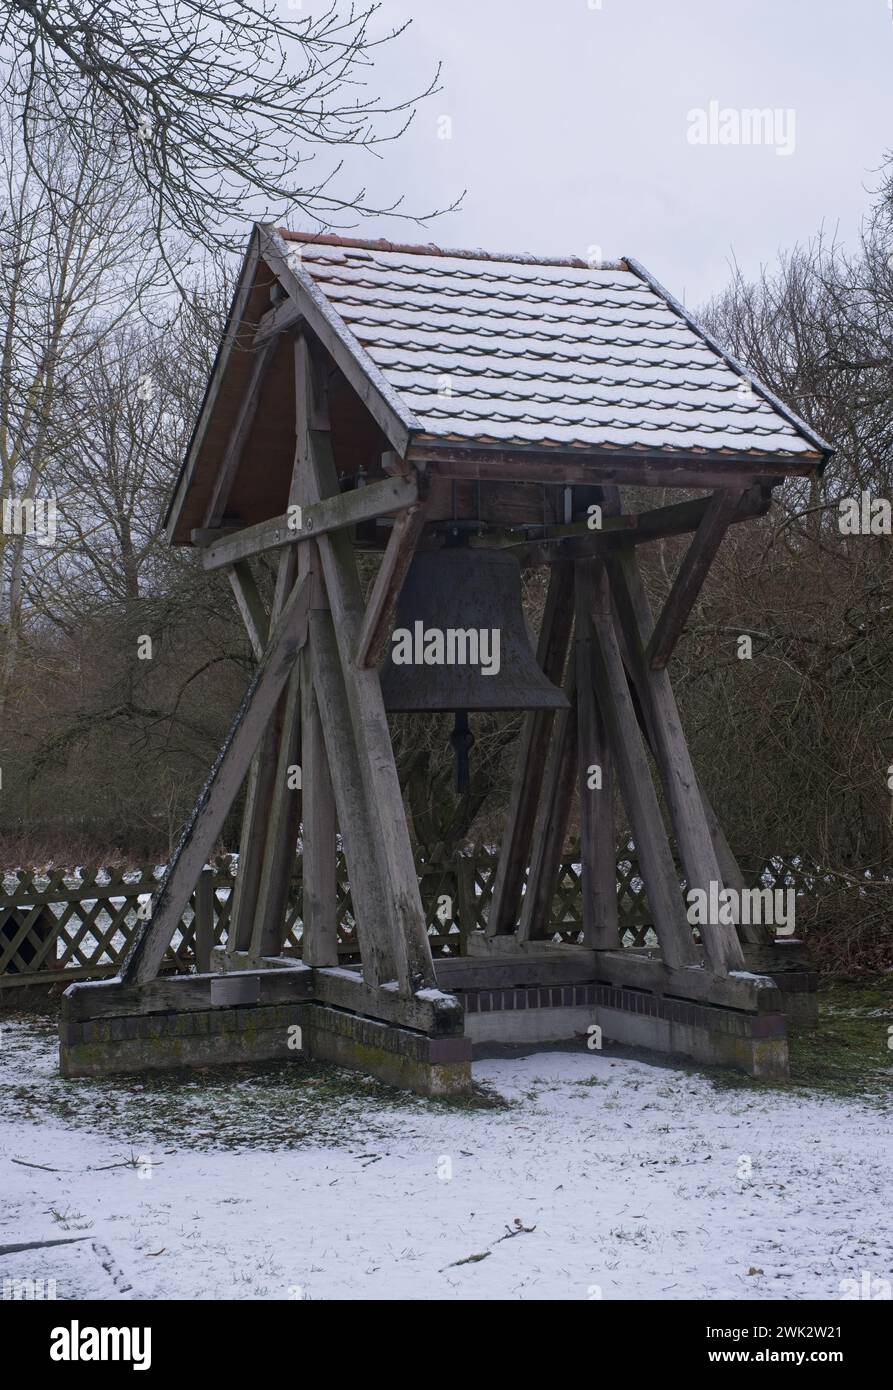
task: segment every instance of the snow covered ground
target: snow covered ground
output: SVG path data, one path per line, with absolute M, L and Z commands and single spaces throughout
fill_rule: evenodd
M 0 1279 L 55 1279 L 57 1297 L 392 1299 L 840 1298 L 842 1279 L 891 1278 L 890 1111 L 876 1103 L 715 1082 L 703 1074 L 582 1049 L 479 1062 L 475 1072 L 496 1103 L 460 1107 L 401 1096 L 376 1083 L 317 1066 L 137 1081 L 63 1082 L 56 1073 L 55 1029 L 51 1020 L 4 1020 L 0 1040 L 0 1245 L 83 1237 L 68 1244 L 0 1256 Z

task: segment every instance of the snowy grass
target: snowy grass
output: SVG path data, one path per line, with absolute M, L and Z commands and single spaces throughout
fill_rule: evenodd
M 832 1012 L 804 1053 L 801 1068 L 817 1070 L 823 1054 L 834 1073 L 845 1037 L 855 1038 L 861 1094 L 846 1094 L 840 1076 L 831 1076 L 827 1094 L 804 1074 L 789 1088 L 770 1087 L 615 1053 L 555 1050 L 476 1063 L 484 1093 L 474 1105 L 434 1104 L 345 1073 L 308 1064 L 101 1081 L 64 1082 L 57 1074 L 55 1020 L 22 1016 L 3 1020 L 0 1041 L 0 1244 L 83 1236 L 74 1244 L 0 1256 L 0 1278 L 56 1278 L 58 1297 L 353 1299 L 839 1298 L 841 1279 L 890 1276 L 893 1227 L 886 1195 L 890 1178 L 888 997 L 848 993 L 831 1001 Z

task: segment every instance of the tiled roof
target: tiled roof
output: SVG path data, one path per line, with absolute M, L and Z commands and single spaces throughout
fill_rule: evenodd
M 419 441 L 512 446 L 747 452 L 788 456 L 820 453 L 831 449 L 722 351 L 636 262 L 627 260 L 591 269 L 581 260 L 550 261 L 325 238 L 283 233 L 291 267 L 302 278 L 307 275 L 325 299 L 334 325 L 346 327 L 410 415 Z

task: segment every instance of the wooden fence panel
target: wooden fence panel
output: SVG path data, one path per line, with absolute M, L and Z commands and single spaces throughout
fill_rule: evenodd
M 0 990 L 47 980 L 49 974 L 64 975 L 65 981 L 115 976 L 138 923 L 137 909 L 159 886 L 162 869 L 147 867 L 127 873 L 105 869 L 55 870 L 47 876 L 21 870 L 0 876 Z M 485 928 L 497 866 L 497 852 L 482 847 L 441 864 L 419 864 L 418 871 L 432 954 L 437 957 L 467 954 L 468 933 Z M 199 957 L 227 938 L 235 876 L 225 868 L 206 868 L 198 893 L 194 893 L 163 962 L 163 972 L 186 973 L 196 968 L 196 897 L 205 914 L 199 945 Z M 626 843 L 617 852 L 617 890 L 621 938 L 625 946 L 656 945 L 643 883 L 632 844 Z M 553 939 L 576 942 L 582 931 L 582 897 L 580 857 L 572 853 L 561 865 L 551 916 Z M 778 856 L 748 873 L 748 881 L 764 887 L 792 887 L 800 893 L 810 893 L 829 876 L 796 856 Z M 346 962 L 359 959 L 349 882 L 343 853 L 338 854 L 339 957 Z M 302 887 L 298 858 L 287 904 L 286 954 L 301 955 Z

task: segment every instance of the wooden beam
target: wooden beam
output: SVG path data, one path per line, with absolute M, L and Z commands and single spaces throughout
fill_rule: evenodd
M 740 455 L 705 451 L 703 455 L 683 454 L 672 451 L 604 451 L 483 448 L 472 446 L 442 446 L 414 443 L 406 455 L 408 463 L 425 464 L 430 473 L 462 480 L 525 481 L 602 485 L 615 484 L 674 488 L 744 488 L 763 481 L 770 483 L 791 476 L 810 476 L 821 464 L 820 456 L 798 455 L 796 459 L 781 459 L 776 455 Z
M 741 498 L 742 491 L 728 488 L 714 494 L 679 569 L 649 642 L 646 660 L 653 670 L 663 669 L 667 664 Z
M 649 669 L 644 655 L 654 626 L 651 610 L 635 554 L 629 549 L 622 551 L 609 566 L 612 593 L 643 712 L 650 735 L 654 756 L 662 781 L 688 888 L 709 891 L 713 881 L 721 890 L 724 884 L 706 817 L 701 792 L 691 760 L 668 671 Z M 733 926 L 718 924 L 701 931 L 711 968 L 719 975 L 744 968 L 743 953 Z
M 529 859 L 540 787 L 548 751 L 554 710 L 534 710 L 526 713 L 520 739 L 508 812 L 502 838 L 486 931 L 488 938 L 514 932 L 521 909 L 522 891 Z M 557 566 L 551 571 L 537 649 L 537 660 L 547 677 L 555 684 L 562 684 L 573 617 L 573 571 L 571 566 Z
M 584 942 L 592 947 L 604 949 L 621 946 L 618 927 L 616 846 L 614 823 L 614 774 L 612 754 L 605 724 L 595 697 L 592 670 L 592 643 L 593 561 L 580 561 L 575 564 L 575 621 L 574 644 L 577 679 L 578 767 Z
M 347 1009 L 353 1012 L 438 1036 L 455 1036 L 463 1034 L 464 1018 L 462 1007 L 458 1000 L 447 995 L 441 998 L 425 999 L 413 995 L 407 998 L 401 997 L 392 990 L 369 987 L 356 973 L 343 968 L 320 968 L 314 971 L 314 991 L 316 999 L 334 1006 Z
M 231 565 L 246 558 L 297 544 L 330 532 L 401 511 L 417 504 L 419 500 L 418 474 L 414 473 L 385 479 L 348 492 L 335 494 L 308 507 L 302 508 L 301 529 L 289 525 L 290 517 L 288 513 L 228 535 L 207 547 L 202 553 L 202 565 L 208 571 Z
M 368 600 L 360 632 L 355 660 L 358 667 L 376 667 L 384 657 L 391 635 L 397 601 L 426 521 L 426 506 L 421 504 L 401 512 L 395 521 Z
M 257 413 L 262 386 L 268 371 L 276 345 L 274 340 L 257 349 L 250 378 L 222 459 L 217 472 L 211 497 L 205 515 L 204 524 L 207 528 L 219 525 L 224 514 L 249 434 Z
M 259 661 L 262 657 L 269 631 L 269 618 L 252 571 L 247 561 L 240 561 L 228 569 L 227 573 L 239 611 L 255 656 Z
M 767 1014 L 783 1013 L 780 992 L 769 977 L 754 974 L 744 978 L 734 975 L 717 977 L 705 964 L 702 949 L 696 948 L 697 960 L 682 968 L 668 967 L 664 961 L 650 958 L 648 950 L 633 948 L 614 952 L 598 953 L 596 974 L 599 979 L 709 1004 Z
M 302 318 L 301 311 L 292 299 L 285 298 L 265 313 L 261 318 L 254 336 L 254 347 L 258 348 L 272 339 L 276 339 L 284 332 L 298 326 Z
M 624 800 L 630 816 L 639 862 L 664 959 L 673 969 L 696 962 L 697 951 L 683 907 L 682 894 L 636 716 L 614 628 L 607 575 L 601 566 L 594 578 L 592 667 L 596 696 L 609 733 Z
M 377 908 L 377 919 L 367 923 L 367 934 L 377 931 L 391 938 L 391 954 L 398 969 L 398 987 L 404 995 L 423 985 L 434 985 L 434 969 L 390 735 L 377 671 L 357 667 L 355 662 L 364 610 L 355 552 L 348 536 L 341 530 L 318 536 L 321 566 L 331 611 L 360 774 L 367 804 L 372 813 L 366 830 L 378 863 L 378 877 L 384 891 Z M 296 388 L 299 418 L 310 422 L 325 410 L 324 393 L 308 342 L 302 338 L 296 345 Z M 319 499 L 336 493 L 337 479 L 328 431 L 307 426 L 306 441 L 310 476 L 317 495 L 309 501 L 313 511 Z M 388 479 L 389 486 L 408 480 Z M 342 806 L 337 807 L 343 828 Z
M 308 586 L 298 583 L 286 603 L 267 648 L 234 719 L 223 748 L 200 795 L 158 891 L 151 920 L 139 926 L 121 971 L 121 980 L 132 985 L 154 979 L 201 872 L 216 843 L 224 823 L 307 634 L 309 603 Z
M 240 995 L 243 1001 L 265 1005 L 284 1003 L 313 998 L 314 973 L 299 962 L 282 969 L 166 976 L 131 986 L 115 978 L 70 986 L 62 997 L 60 1012 L 63 1020 L 70 1023 L 118 1016 L 184 1013 L 231 1007 L 234 993 Z

